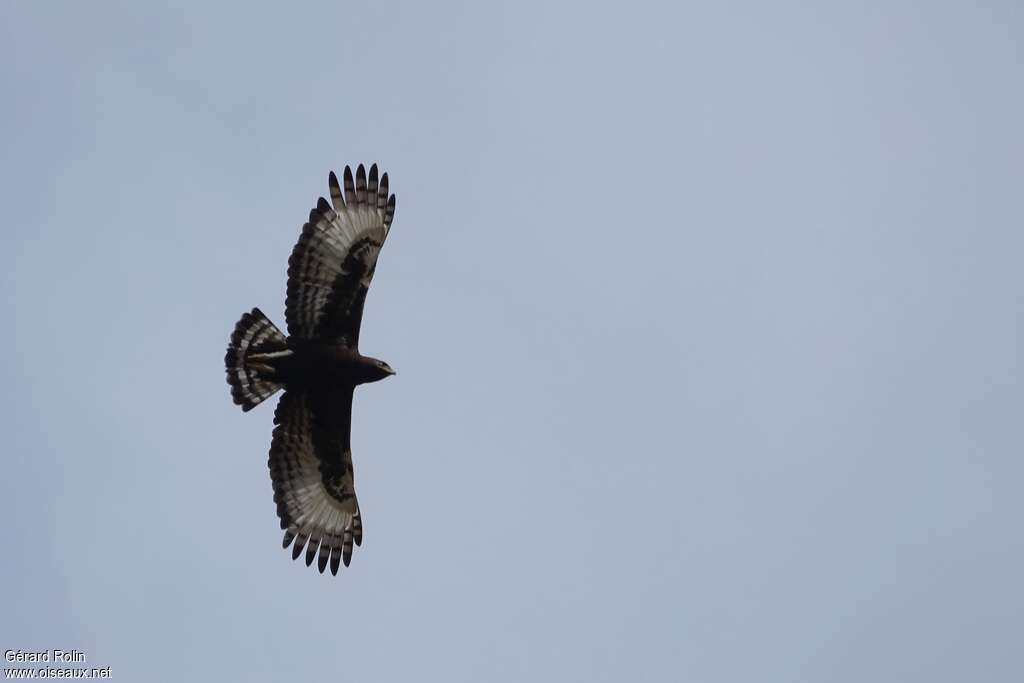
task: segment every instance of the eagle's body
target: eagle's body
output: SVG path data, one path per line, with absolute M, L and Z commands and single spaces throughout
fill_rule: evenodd
M 387 173 L 378 178 L 375 164 L 367 175 L 361 164 L 353 177 L 350 167 L 345 167 L 343 191 L 333 171 L 329 177 L 331 204 L 320 197 L 289 259 L 286 313 L 289 335 L 285 336 L 258 308 L 244 314 L 235 327 L 224 361 L 234 401 L 247 411 L 283 389 L 275 414 L 269 466 L 286 549 L 294 540 L 293 559 L 304 552 L 307 566 L 317 559 L 321 574 L 329 563 L 333 574 L 342 562 L 348 566 L 354 546 L 362 541 L 362 518 L 355 492 L 350 440 L 352 398 L 355 387 L 395 374 L 385 362 L 360 354 L 358 347 L 362 310 L 378 256 L 394 217 L 395 197 L 389 194 Z
M 394 374 L 384 362 L 361 354 L 343 345 L 289 338 L 287 351 L 275 356 L 271 355 L 263 361 L 280 382 L 286 390 L 318 390 L 347 385 L 353 386 L 377 381 Z

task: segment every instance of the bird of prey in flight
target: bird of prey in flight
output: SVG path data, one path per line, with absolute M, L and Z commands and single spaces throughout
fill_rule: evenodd
M 307 567 L 316 559 L 321 574 L 329 564 L 335 576 L 341 562 L 349 566 L 354 545 L 361 545 L 363 529 L 359 505 L 356 497 L 350 443 L 351 412 L 354 388 L 360 384 L 377 381 L 395 373 L 387 363 L 361 354 L 357 345 L 364 304 L 380 250 L 392 225 L 396 196 L 390 195 L 387 172 L 378 178 L 377 165 L 371 165 L 368 176 L 361 164 L 354 174 L 346 165 L 341 186 L 334 172 L 329 174 L 330 204 L 322 196 L 312 210 L 289 259 L 286 307 L 287 337 L 257 308 L 241 316 L 231 336 L 225 359 L 227 378 L 234 402 L 247 412 L 283 388 L 275 413 L 269 467 L 285 549 L 291 544 L 293 560 L 304 552 Z

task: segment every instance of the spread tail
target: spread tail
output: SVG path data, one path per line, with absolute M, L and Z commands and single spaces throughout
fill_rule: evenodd
M 267 362 L 271 358 L 288 353 L 287 338 L 257 307 L 250 312 L 243 314 L 232 334 L 225 358 L 226 372 L 234 403 L 239 405 L 247 412 L 284 387 L 274 379 L 274 368 Z

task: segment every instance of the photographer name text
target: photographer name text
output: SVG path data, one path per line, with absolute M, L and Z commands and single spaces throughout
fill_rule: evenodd
M 9 649 L 4 651 L 4 657 L 7 662 L 76 663 L 80 663 L 84 661 L 85 657 L 83 652 L 78 650 L 69 650 L 57 649 L 38 651 L 26 651 Z

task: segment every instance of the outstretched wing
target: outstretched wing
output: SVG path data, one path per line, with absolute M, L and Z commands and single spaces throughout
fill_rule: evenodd
M 346 387 L 327 392 L 305 392 L 287 391 L 278 402 L 269 461 L 274 497 L 284 533 L 283 547 L 287 548 L 294 541 L 292 556 L 296 560 L 304 549 L 307 567 L 319 553 L 318 568 L 322 574 L 329 562 L 332 574 L 336 575 L 341 562 L 349 566 L 354 545 L 361 545 L 362 521 L 355 492 L 350 444 L 350 428 L 353 387 Z
M 381 248 L 390 228 L 395 208 L 395 195 L 388 195 L 388 177 L 385 172 L 378 182 L 377 168 L 374 163 L 367 178 L 363 165 L 359 165 L 354 178 L 350 167 L 345 167 L 343 192 L 334 173 L 330 173 L 329 180 L 332 208 L 322 196 L 312 211 L 289 260 L 286 313 L 289 334 L 298 338 L 331 341 L 357 350 L 363 306 Z

